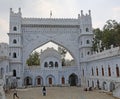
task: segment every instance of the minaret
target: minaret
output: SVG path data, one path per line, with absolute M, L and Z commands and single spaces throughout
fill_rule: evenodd
M 79 41 L 79 45 L 80 59 L 83 58 L 88 57 L 86 56 L 91 55 L 92 40 L 93 38 L 92 25 L 91 16 L 91 12 L 89 9 L 89 14 L 84 15 L 82 9 L 81 11 L 81 15 L 79 19 L 80 21 L 80 30 Z
M 88 13 L 90 13 L 85 15 L 84 15 L 82 10 L 81 9 L 81 14 L 79 18 L 78 18 L 80 26 L 79 33 L 79 63 L 80 61 L 79 65 L 80 73 L 81 84 L 84 86 L 86 86 L 87 82 L 86 78 L 88 74 L 86 73 L 88 73 L 87 69 L 87 65 L 86 60 L 87 62 L 86 58 L 90 55 L 91 55 L 92 40 L 93 39 L 92 24 L 91 17 L 91 13 L 90 9 Z
M 22 62 L 22 44 L 21 40 L 22 38 L 21 27 L 21 23 L 22 17 L 20 16 L 22 16 L 21 12 L 21 8 L 19 8 L 17 13 L 13 13 L 15 12 L 11 9 L 13 8 L 10 8 L 10 16 L 9 31 L 8 35 L 9 37 L 9 56 L 11 61 L 10 62 L 10 72 L 13 72 L 13 77 L 16 78 L 20 78 L 21 74 Z

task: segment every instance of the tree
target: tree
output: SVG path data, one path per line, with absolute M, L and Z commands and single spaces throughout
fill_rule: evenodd
M 67 51 L 65 48 L 58 46 L 58 52 L 61 54 L 62 66 L 65 66 L 65 58 Z
M 40 57 L 39 53 L 35 51 L 36 52 L 34 52 L 30 55 L 29 56 L 29 57 L 26 62 L 27 65 L 28 63 L 28 66 L 36 65 L 40 65 Z
M 113 30 L 104 30 L 103 33 L 102 42 L 103 46 L 107 49 L 110 49 L 110 46 L 115 44 L 115 39 Z
M 103 36 L 102 41 L 104 46 L 108 49 L 109 49 L 112 44 L 115 48 L 116 47 L 120 45 L 120 43 L 119 45 L 120 40 L 119 36 L 120 38 L 120 24 L 118 23 L 114 20 L 108 20 L 104 26 L 103 29 Z
M 109 20 L 107 21 L 106 22 L 106 23 L 103 28 L 103 32 L 105 30 L 111 30 L 115 29 L 118 25 L 118 23 L 114 20 Z
M 120 24 L 119 22 L 116 26 L 114 32 L 115 30 L 115 44 L 116 42 L 115 46 L 119 46 L 120 48 Z
M 104 24 L 103 30 L 101 30 L 98 28 L 93 30 L 94 35 L 93 42 L 92 51 L 99 51 L 97 50 L 103 51 L 104 48 L 109 49 L 110 49 L 111 45 L 113 45 L 115 47 L 120 46 L 120 23 L 119 23 L 114 20 L 108 20 L 105 25 Z
M 102 33 L 102 31 L 98 28 L 93 30 L 94 36 L 92 44 L 92 51 L 97 51 L 97 53 L 99 49 L 100 51 L 102 47 L 101 46 Z

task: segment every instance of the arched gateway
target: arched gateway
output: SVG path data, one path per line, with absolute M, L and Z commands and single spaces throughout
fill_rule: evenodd
M 13 12 L 11 7 L 10 12 L 10 29 L 8 34 L 9 36 L 10 56 L 11 60 L 10 64 L 11 70 L 16 70 L 16 77 L 20 77 L 20 79 L 18 79 L 19 87 L 23 86 L 24 85 L 24 81 L 26 76 L 32 75 L 33 78 L 31 78 L 32 85 L 36 85 L 36 79 L 35 77 L 39 76 L 43 78 L 42 81 L 42 85 L 46 85 L 53 84 L 53 80 L 53 79 L 48 78 L 49 82 L 49 84 L 46 80 L 46 76 L 47 78 L 50 74 L 54 76 L 54 84 L 57 85 L 61 84 L 61 79 L 64 75 L 64 84 L 67 84 L 68 78 L 67 79 L 68 74 L 72 73 L 74 68 L 74 72 L 78 73 L 78 70 L 80 70 L 80 60 L 81 58 L 91 54 L 92 39 L 93 37 L 92 28 L 91 17 L 91 13 L 89 10 L 89 14 L 84 15 L 82 10 L 80 14 L 82 15 L 78 14 L 78 18 L 74 19 L 69 19 L 71 18 L 66 19 L 60 18 L 23 18 L 22 15 L 20 7 L 18 13 Z M 26 61 L 33 50 L 49 42 L 53 42 L 65 48 L 70 52 L 73 57 L 75 61 L 75 66 L 70 66 L 72 67 L 67 68 L 60 66 L 57 67 L 59 68 L 41 68 L 45 66 L 41 66 L 38 70 L 30 70 L 26 64 Z M 47 55 L 48 56 L 42 59 L 46 59 L 46 61 L 47 61 L 51 59 L 56 60 L 59 66 L 61 63 L 60 59 L 54 57 L 58 54 L 53 53 L 55 54 L 53 56 L 48 54 Z M 73 74 L 70 78 L 70 79 L 75 78 Z M 48 53 L 51 51 L 50 49 Z M 44 57 L 45 54 L 44 53 L 43 57 Z M 44 60 L 41 62 L 45 62 Z M 27 81 L 26 84 L 28 84 Z

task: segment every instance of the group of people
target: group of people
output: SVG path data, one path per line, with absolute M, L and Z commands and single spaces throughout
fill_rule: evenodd
M 15 99 L 15 97 L 18 99 L 19 99 L 19 96 L 17 94 L 17 90 L 15 89 L 14 88 L 13 99 Z M 42 90 L 43 96 L 46 96 L 46 87 L 44 85 Z

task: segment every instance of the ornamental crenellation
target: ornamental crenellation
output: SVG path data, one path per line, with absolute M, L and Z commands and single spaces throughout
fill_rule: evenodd
M 83 58 L 83 61 L 80 62 L 82 62 L 96 60 L 103 59 L 112 57 L 117 56 L 120 54 L 119 47 L 115 47 L 117 48 L 113 48 L 105 50 L 101 52 L 93 53 L 93 54 L 88 56 L 87 58 Z

